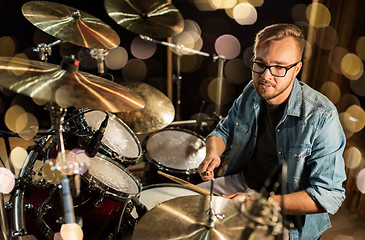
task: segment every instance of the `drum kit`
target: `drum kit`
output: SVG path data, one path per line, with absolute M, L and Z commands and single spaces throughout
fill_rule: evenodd
M 206 195 L 185 185 L 173 184 L 152 184 L 144 187 L 127 168 L 140 160 L 144 152 L 149 163 L 161 171 L 181 176 L 193 176 L 205 153 L 205 139 L 192 131 L 167 127 L 174 119 L 174 107 L 164 94 L 144 83 L 127 83 L 123 86 L 89 73 L 78 71 L 79 61 L 73 56 L 68 56 L 58 65 L 47 63 L 52 46 L 65 42 L 92 49 L 107 50 L 117 47 L 120 42 L 118 34 L 102 21 L 87 13 L 62 4 L 44 1 L 29 1 L 22 6 L 23 15 L 35 26 L 60 40 L 50 44 L 39 44 L 38 49 L 42 62 L 28 59 L 0 57 L 0 86 L 44 103 L 50 114 L 51 128 L 34 139 L 35 145 L 28 148 L 28 156 L 19 172 L 16 185 L 6 206 L 12 213 L 3 215 L 5 208 L 1 206 L 2 236 L 6 239 L 62 239 L 73 239 L 62 233 L 62 226 L 75 223 L 82 227 L 83 239 L 125 239 L 132 234 L 132 239 L 240 239 L 247 225 L 260 239 L 278 239 L 280 235 L 280 215 L 276 206 L 268 208 L 266 204 L 261 204 L 260 213 L 265 212 L 264 216 L 257 216 L 258 208 L 253 211 L 248 207 L 232 200 L 212 195 L 212 190 Z M 166 38 L 183 31 L 183 19 L 179 11 L 166 0 L 144 1 L 105 0 L 105 8 L 109 16 L 121 26 L 152 41 L 165 43 L 152 38 Z M 152 132 L 141 145 L 135 133 L 147 134 Z M 36 173 L 33 166 L 38 159 L 43 163 L 40 172 Z M 42 180 L 34 180 L 35 175 L 40 176 Z M 11 231 L 6 227 L 10 219 Z

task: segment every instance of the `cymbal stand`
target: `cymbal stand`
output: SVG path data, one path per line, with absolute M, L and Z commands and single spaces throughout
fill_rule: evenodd
M 13 200 L 12 215 L 12 236 L 16 237 L 17 236 L 23 236 L 27 235 L 25 224 L 24 211 L 24 194 L 26 186 L 30 183 L 32 176 L 32 170 L 39 153 L 41 152 L 41 150 L 49 140 L 51 136 L 45 136 L 39 139 L 35 145 L 30 148 L 31 149 L 26 160 L 23 165 L 23 166 L 20 170 L 16 188 Z
M 66 155 L 63 137 L 63 127 L 62 123 L 64 122 L 64 117 L 66 113 L 67 109 L 62 108 L 58 108 L 54 105 L 51 112 L 51 118 L 53 122 L 53 126 L 55 129 L 58 136 L 59 156 L 61 163 L 57 167 L 59 168 L 56 170 L 67 170 L 66 161 Z M 72 198 L 69 184 L 69 180 L 67 174 L 64 174 L 63 178 L 61 182 L 63 197 L 65 224 L 76 223 Z
M 35 52 L 38 52 L 40 60 L 46 62 L 48 61 L 48 57 L 51 56 L 52 52 L 52 47 L 61 43 L 63 43 L 63 41 L 62 40 L 58 40 L 54 42 L 49 44 L 43 43 L 37 44 L 39 45 L 35 48 L 33 48 L 34 53 Z
M 207 219 L 205 225 L 206 228 L 209 229 L 213 228 L 215 226 L 214 223 L 214 222 L 217 218 L 221 220 L 222 219 L 225 217 L 224 215 L 215 213 L 214 208 L 213 210 L 212 204 L 213 200 L 214 178 L 212 178 L 211 181 L 211 185 L 209 199 L 209 207 L 207 211 L 206 210 L 207 215 Z
M 105 56 L 107 56 L 109 52 L 108 53 L 108 49 L 100 49 L 92 48 L 94 49 L 90 49 L 90 55 L 94 58 L 95 58 L 97 62 L 97 67 L 99 75 L 100 74 L 104 74 L 105 70 L 104 61 L 105 63 Z
M 225 57 L 221 55 L 216 55 L 214 56 L 213 57 L 213 61 L 218 61 L 218 70 L 217 83 L 216 102 L 215 110 L 214 114 L 218 119 L 218 120 L 222 118 L 221 114 L 222 96 L 222 86 L 224 77 L 223 75 L 223 71 L 224 67 Z
M 8 225 L 7 219 L 4 202 L 4 198 L 3 193 L 0 193 L 0 220 L 1 232 L 0 239 L 8 240 L 10 235 Z
M 181 72 L 181 56 L 184 54 L 179 54 L 183 51 L 186 51 L 195 54 L 207 57 L 211 56 L 210 55 L 210 54 L 196 50 L 192 49 L 186 47 L 182 44 L 177 45 L 172 43 L 167 42 L 153 39 L 147 36 L 141 35 L 140 34 L 140 38 L 146 41 L 148 41 L 156 43 L 176 49 L 178 53 L 177 56 L 177 72 L 175 77 L 174 78 L 176 82 L 177 90 L 177 94 L 176 92 L 177 97 L 176 104 L 176 115 L 175 119 L 177 120 L 181 120 L 181 85 L 182 81 Z

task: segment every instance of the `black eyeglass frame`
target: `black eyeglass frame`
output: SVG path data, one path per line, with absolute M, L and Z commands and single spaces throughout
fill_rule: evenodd
M 265 64 L 261 62 L 253 61 L 255 60 L 250 60 L 250 67 L 252 72 L 259 74 L 263 74 L 266 70 L 267 69 L 269 69 L 271 75 L 275 76 L 276 77 L 285 77 L 287 73 L 290 69 L 294 67 L 299 63 L 301 62 L 301 60 L 297 62 L 290 66 L 286 67 L 279 65 L 272 65 L 270 66 Z M 273 74 L 271 70 L 271 67 L 280 67 L 285 69 L 286 70 L 284 75 L 282 76 Z M 258 72 L 253 70 L 253 64 L 256 64 L 263 65 L 264 68 L 262 72 Z

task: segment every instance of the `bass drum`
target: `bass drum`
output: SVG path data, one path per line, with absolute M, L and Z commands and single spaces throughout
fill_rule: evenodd
M 107 239 L 117 235 L 121 229 L 122 217 L 131 197 L 138 196 L 141 190 L 141 186 L 137 179 L 124 167 L 110 160 L 101 154 L 97 154 L 94 158 L 90 158 L 90 166 L 87 172 L 82 175 L 80 194 L 73 198 L 75 216 L 77 223 L 81 225 L 85 239 Z M 38 214 L 38 221 L 44 235 L 49 239 L 53 239 L 55 233 L 60 231 L 63 216 L 62 191 L 58 190 L 42 204 Z
M 164 177 L 157 174 L 158 170 L 175 176 L 195 184 L 201 182 L 202 180 L 197 171 L 197 168 L 204 158 L 206 153 L 205 143 L 205 139 L 194 132 L 189 130 L 176 128 L 166 128 L 151 134 L 143 141 L 143 148 L 145 152 L 145 156 L 148 161 L 145 166 L 145 172 L 147 184 L 171 182 Z
M 198 195 L 202 195 L 196 191 L 182 185 L 171 183 L 161 183 L 159 184 L 154 184 L 144 187 L 139 196 L 139 202 L 145 206 L 147 210 L 151 210 L 154 207 L 168 200 L 179 197 L 183 196 Z M 131 214 L 133 217 L 137 218 L 138 216 L 134 209 Z

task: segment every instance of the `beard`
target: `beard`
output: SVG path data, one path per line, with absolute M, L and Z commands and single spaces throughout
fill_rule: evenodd
M 267 101 L 275 98 L 279 96 L 289 88 L 292 84 L 294 80 L 294 76 L 287 84 L 277 89 L 277 85 L 273 85 L 268 82 L 270 81 L 262 80 L 254 80 L 253 83 L 255 90 L 259 97 Z M 261 87 L 262 84 L 269 85 L 271 89 L 267 90 L 265 88 Z

